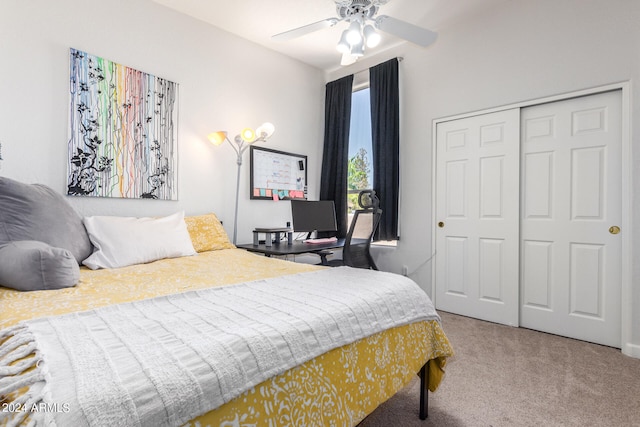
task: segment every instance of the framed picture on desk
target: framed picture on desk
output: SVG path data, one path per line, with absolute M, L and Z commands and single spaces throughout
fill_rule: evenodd
M 250 146 L 250 198 L 266 200 L 307 199 L 307 156 L 259 147 Z

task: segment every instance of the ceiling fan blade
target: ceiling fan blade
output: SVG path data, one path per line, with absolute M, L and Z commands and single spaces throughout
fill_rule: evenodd
M 313 23 L 287 31 L 272 36 L 272 40 L 283 41 L 287 41 L 322 29 L 334 26 L 339 20 L 336 18 L 329 18 L 324 20 Z
M 349 53 L 347 52 L 342 55 L 340 66 L 347 66 L 352 64 L 356 62 L 357 58 Z
M 406 40 L 421 46 L 425 47 L 433 43 L 437 38 L 437 33 L 414 25 L 401 20 L 384 15 L 380 15 L 375 20 L 375 24 L 378 29 Z

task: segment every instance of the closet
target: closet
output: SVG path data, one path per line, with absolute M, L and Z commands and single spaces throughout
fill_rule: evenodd
M 605 92 L 496 111 L 436 123 L 435 176 L 435 262 L 434 269 L 435 301 L 437 309 L 499 323 L 529 328 L 616 347 L 621 347 L 621 305 L 622 135 L 622 90 Z

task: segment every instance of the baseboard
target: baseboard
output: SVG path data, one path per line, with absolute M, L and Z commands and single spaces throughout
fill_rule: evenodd
M 640 345 L 633 344 L 629 343 L 627 343 L 622 346 L 622 353 L 626 355 L 635 358 L 639 358 L 640 360 Z

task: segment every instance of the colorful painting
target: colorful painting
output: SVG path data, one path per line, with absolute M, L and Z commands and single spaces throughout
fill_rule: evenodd
M 178 84 L 75 49 L 70 49 L 70 127 L 68 177 L 68 194 L 74 196 L 140 198 L 177 200 L 177 144 Z

